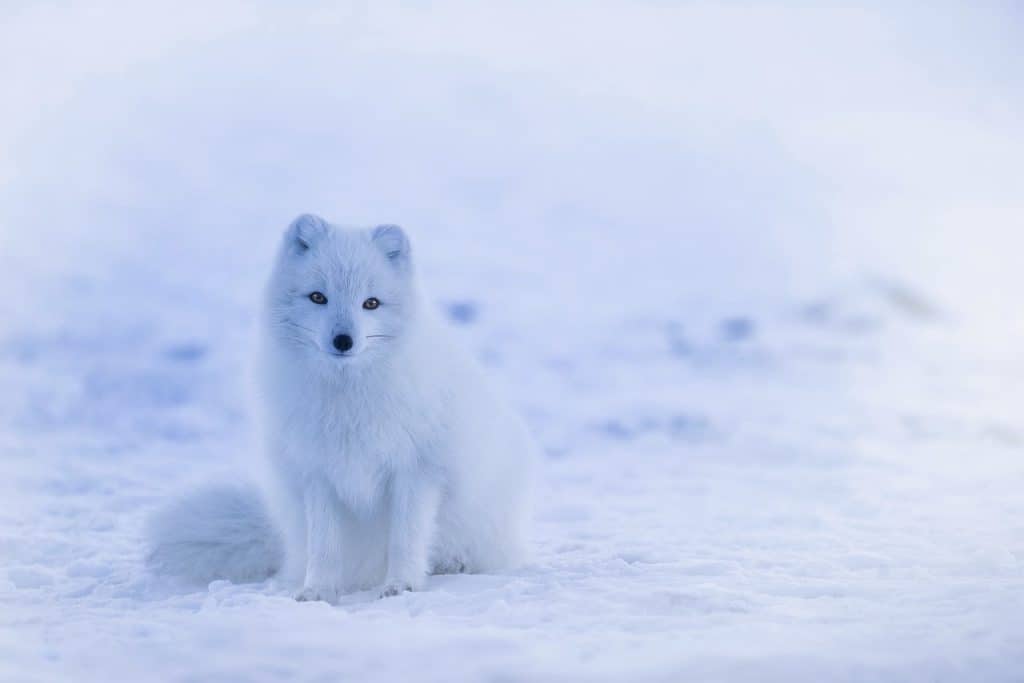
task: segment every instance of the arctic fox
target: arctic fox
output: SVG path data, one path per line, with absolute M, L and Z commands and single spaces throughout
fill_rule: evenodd
M 261 580 L 276 574 L 298 588 L 296 599 L 335 601 L 341 593 L 376 587 L 383 597 L 421 588 L 428 573 L 485 572 L 514 566 L 523 556 L 525 514 L 536 450 L 522 422 L 492 394 L 473 360 L 460 351 L 418 292 L 409 240 L 400 227 L 388 225 L 367 229 L 340 228 L 312 215 L 302 215 L 287 228 L 267 289 L 260 363 L 271 487 L 268 506 L 255 488 L 219 486 L 187 496 L 158 513 L 151 521 L 149 563 L 155 570 L 200 582 L 223 578 L 239 581 Z

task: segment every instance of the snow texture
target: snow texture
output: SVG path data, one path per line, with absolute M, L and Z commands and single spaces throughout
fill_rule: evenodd
M 276 680 L 1013 681 L 1024 677 L 1024 317 L 1020 313 L 1024 206 L 1021 11 L 1014 3 L 830 6 L 802 3 L 295 4 L 229 3 L 5 3 L 0 12 L 0 541 L 0 679 L 14 681 Z M 297 602 L 272 579 L 182 586 L 148 571 L 142 539 L 148 515 L 179 493 L 260 474 L 251 375 L 257 305 L 281 229 L 306 210 L 354 224 L 397 223 L 411 233 L 426 291 L 527 419 L 545 450 L 529 563 L 505 574 L 432 577 L 424 590 L 382 600 L 370 592 L 347 595 L 338 606 Z

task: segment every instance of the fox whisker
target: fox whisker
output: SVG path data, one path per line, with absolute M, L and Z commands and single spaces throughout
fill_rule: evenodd
M 315 334 L 315 330 L 298 324 L 293 322 L 289 320 L 281 320 L 277 323 L 283 326 L 288 326 L 293 327 L 307 331 Z

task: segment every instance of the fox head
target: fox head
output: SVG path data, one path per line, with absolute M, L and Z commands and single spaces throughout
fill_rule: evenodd
M 317 360 L 337 364 L 360 363 L 387 353 L 400 342 L 414 313 L 416 302 L 410 244 L 403 230 L 395 225 L 383 225 L 368 229 L 352 229 L 335 226 L 314 215 L 301 215 L 285 231 L 268 290 L 268 321 L 273 339 Z

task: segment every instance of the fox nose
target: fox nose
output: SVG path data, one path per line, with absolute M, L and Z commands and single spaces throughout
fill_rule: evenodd
M 343 352 L 350 350 L 353 346 L 353 339 L 348 334 L 339 334 L 333 338 L 333 345 L 338 351 Z

